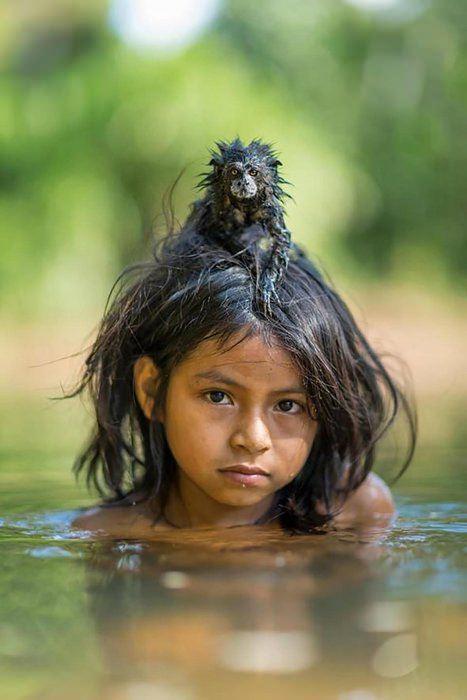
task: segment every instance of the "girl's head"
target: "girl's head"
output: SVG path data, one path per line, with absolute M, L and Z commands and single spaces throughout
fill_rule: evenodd
M 376 444 L 401 407 L 411 427 L 410 461 L 414 440 L 414 421 L 407 402 L 360 331 L 346 306 L 299 248 L 294 245 L 287 272 L 277 292 L 279 299 L 266 316 L 258 302 L 257 271 L 267 253 L 257 246 L 252 260 L 195 239 L 171 235 L 159 245 L 151 262 L 129 269 L 99 329 L 79 390 L 89 387 L 96 409 L 96 431 L 77 463 L 102 492 L 117 500 L 133 490 L 143 491 L 158 512 L 163 512 L 172 488 L 182 481 L 218 503 L 228 506 L 267 505 L 269 517 L 279 517 L 286 528 L 307 531 L 329 519 L 336 496 L 344 498 L 362 482 L 374 462 Z M 240 464 L 262 469 L 266 474 L 239 480 L 225 469 Z
M 241 327 L 224 344 L 215 338 L 203 340 L 180 362 L 172 369 L 163 401 L 155 401 L 159 371 L 152 359 L 146 356 L 137 360 L 135 367 L 135 386 L 137 398 L 147 419 L 151 421 L 154 415 L 162 425 L 170 451 L 178 468 L 179 486 L 192 506 L 197 502 L 206 511 L 205 497 L 225 506 L 259 506 L 262 510 L 271 504 L 275 494 L 293 480 L 301 470 L 310 452 L 318 425 L 298 372 L 289 354 L 279 343 L 266 337 L 253 325 Z M 240 466 L 245 471 L 252 469 L 257 473 L 240 475 L 230 469 Z

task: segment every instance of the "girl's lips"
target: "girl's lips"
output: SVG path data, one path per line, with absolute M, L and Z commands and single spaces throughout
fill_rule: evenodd
M 258 485 L 268 480 L 269 476 L 265 471 L 259 468 L 245 467 L 238 465 L 238 467 L 231 467 L 220 471 L 229 481 L 243 485 L 248 486 Z

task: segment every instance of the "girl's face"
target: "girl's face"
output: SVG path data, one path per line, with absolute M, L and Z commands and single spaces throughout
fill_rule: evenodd
M 159 417 L 164 425 L 167 441 L 179 468 L 180 490 L 192 499 L 229 506 L 254 506 L 263 502 L 267 510 L 275 492 L 294 479 L 303 466 L 310 452 L 318 425 L 310 414 L 310 406 L 299 375 L 288 353 L 278 344 L 268 348 L 258 335 L 244 340 L 231 349 L 220 351 L 216 340 L 203 341 L 191 356 L 176 367 L 170 376 L 165 406 Z M 229 340 L 229 347 L 241 337 L 237 336 Z

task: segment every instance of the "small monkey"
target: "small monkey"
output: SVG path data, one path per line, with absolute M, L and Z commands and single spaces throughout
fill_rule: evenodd
M 205 191 L 204 196 L 192 204 L 192 208 L 183 228 L 194 229 L 198 233 L 220 244 L 233 254 L 241 250 L 241 235 L 249 226 L 259 225 L 268 238 L 270 245 L 268 261 L 261 273 L 259 282 L 260 292 L 268 310 L 273 297 L 277 298 L 275 286 L 281 279 L 287 268 L 291 243 L 291 234 L 284 221 L 283 199 L 290 196 L 280 186 L 286 182 L 277 171 L 281 164 L 271 146 L 256 139 L 246 146 L 237 137 L 232 143 L 216 142 L 217 150 L 211 150 L 210 171 L 202 174 L 203 178 L 196 187 Z

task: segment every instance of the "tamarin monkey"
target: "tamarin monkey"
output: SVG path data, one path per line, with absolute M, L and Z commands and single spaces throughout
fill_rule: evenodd
M 277 171 L 282 164 L 270 145 L 256 139 L 246 146 L 237 137 L 232 143 L 216 142 L 217 150 L 211 149 L 210 171 L 202 174 L 202 179 L 196 187 L 205 191 L 204 196 L 192 204 L 191 211 L 182 229 L 193 231 L 219 244 L 233 254 L 242 249 L 241 234 L 253 225 L 259 226 L 270 242 L 266 264 L 259 274 L 259 290 L 267 309 L 270 309 L 271 299 L 276 297 L 275 286 L 281 279 L 287 268 L 291 243 L 291 234 L 284 221 L 283 199 L 290 196 L 280 186 L 286 182 Z

